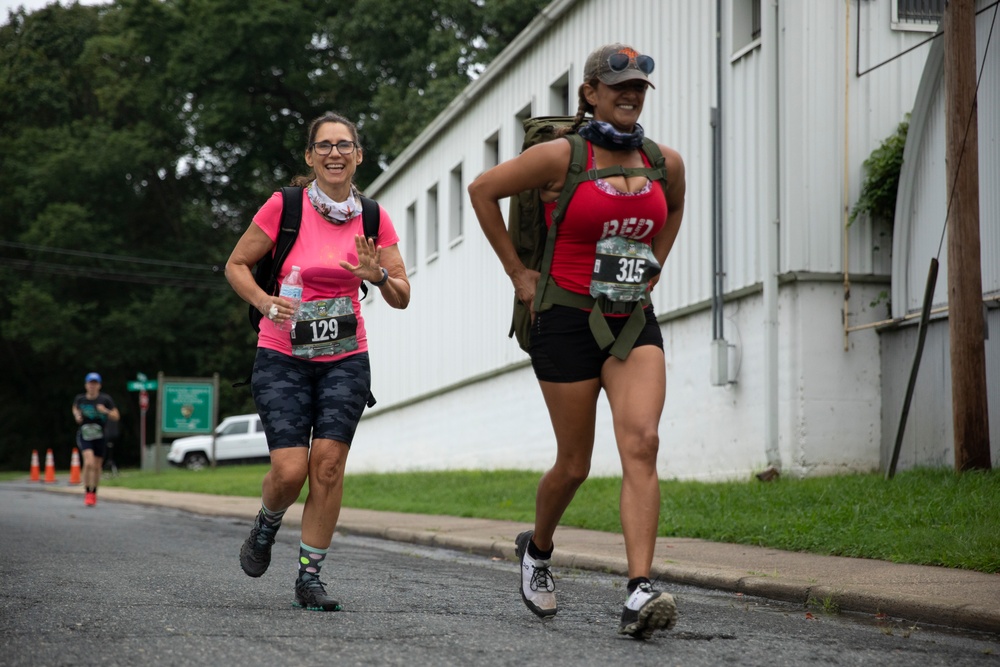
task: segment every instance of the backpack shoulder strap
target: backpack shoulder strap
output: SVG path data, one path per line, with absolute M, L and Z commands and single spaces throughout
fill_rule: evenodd
M 377 240 L 379 232 L 380 220 L 380 211 L 378 203 L 376 201 L 362 195 L 361 196 L 364 235 L 368 238 Z
M 545 245 L 540 268 L 540 276 L 534 300 L 534 312 L 540 312 L 544 301 L 543 297 L 550 273 L 555 241 L 559 224 L 579 183 L 587 180 L 586 165 L 586 141 L 576 133 L 565 135 L 571 146 L 570 161 L 565 181 L 552 214 L 552 223 L 546 236 Z
M 366 238 L 371 239 L 377 243 L 380 225 L 380 208 L 376 201 L 362 195 L 361 194 L 363 231 Z M 362 294 L 361 300 L 367 297 L 369 291 L 366 283 L 362 281 L 360 287 Z
M 270 274 L 265 290 L 273 294 L 277 283 L 277 276 L 297 237 L 301 223 L 302 211 L 302 187 L 284 187 L 281 189 L 283 201 L 282 213 L 278 235 L 276 240 Z

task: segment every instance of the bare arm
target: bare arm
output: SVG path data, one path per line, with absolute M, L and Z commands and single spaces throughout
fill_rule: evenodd
M 238 242 L 226 263 L 225 276 L 236 293 L 245 301 L 257 309 L 264 317 L 268 316 L 272 306 L 277 308 L 277 315 L 272 319 L 276 322 L 281 322 L 291 317 L 294 311 L 293 305 L 285 299 L 268 294 L 257 285 L 251 270 L 263 256 L 272 250 L 274 243 L 256 223 L 251 223 Z
M 96 407 L 98 412 L 107 416 L 109 420 L 114 421 L 120 421 L 120 413 L 117 407 L 108 408 L 108 407 L 104 405 L 99 403 Z
M 540 189 L 544 199 L 554 199 L 563 186 L 570 159 L 570 146 L 567 140 L 555 140 L 531 147 L 516 157 L 488 170 L 473 181 L 468 187 L 471 203 L 484 233 L 514 285 L 516 297 L 525 304 L 533 304 L 539 273 L 524 266 L 510 240 L 499 204 L 500 199 L 516 195 L 525 190 Z
M 405 265 L 397 244 L 386 247 L 376 246 L 374 241 L 362 235 L 356 235 L 355 239 L 359 262 L 356 266 L 342 259 L 340 266 L 350 271 L 363 280 L 374 283 L 382 279 L 382 267 L 388 272 L 389 278 L 379 289 L 383 298 L 392 308 L 405 309 L 408 305 L 410 298 L 410 286 L 406 273 Z

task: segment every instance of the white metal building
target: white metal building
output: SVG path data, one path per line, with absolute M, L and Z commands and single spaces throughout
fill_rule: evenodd
M 874 327 L 846 333 L 845 324 L 854 327 L 889 317 L 879 294 L 890 289 L 892 264 L 882 228 L 869 224 L 845 225 L 863 179 L 862 163 L 912 110 L 931 45 L 918 46 L 935 28 L 906 21 L 903 0 L 716 0 L 555 0 L 365 191 L 387 208 L 397 227 L 412 286 L 409 310 L 393 311 L 373 295 L 364 303 L 378 404 L 366 414 L 351 454 L 351 471 L 477 468 L 546 469 L 554 459 L 554 440 L 542 398 L 526 355 L 507 337 L 513 289 L 476 222 L 465 190 L 475 175 L 520 151 L 520 119 L 535 115 L 573 114 L 585 56 L 596 46 L 620 40 L 657 59 L 641 122 L 648 136 L 677 149 L 687 162 L 686 218 L 653 297 L 665 339 L 668 394 L 661 426 L 660 473 L 662 478 L 717 479 L 745 477 L 772 464 L 793 475 L 876 469 L 883 457 L 884 423 L 880 332 Z M 621 474 L 606 402 L 599 417 L 592 475 Z M 721 112 L 721 216 L 713 216 L 713 107 Z M 860 72 L 917 45 L 913 51 L 859 77 Z

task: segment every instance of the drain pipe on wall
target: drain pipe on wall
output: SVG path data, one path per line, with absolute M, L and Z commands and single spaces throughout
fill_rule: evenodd
M 712 386 L 725 386 L 729 383 L 728 358 L 728 345 L 724 337 L 724 290 L 723 209 L 722 182 L 723 178 L 722 147 L 722 71 L 722 0 L 716 0 L 716 106 L 710 110 L 713 146 L 712 183 L 713 194 L 712 203 L 712 269 L 713 273 L 711 306 L 713 327 L 711 347 L 710 377 Z
M 844 117 L 843 177 L 842 243 L 843 295 L 842 317 L 843 327 L 843 348 L 845 352 L 849 350 L 848 335 L 850 331 L 850 318 L 849 305 L 851 287 L 849 269 L 849 232 L 848 228 L 850 204 L 849 140 L 850 120 L 849 102 L 850 78 L 851 1 L 846 2 L 845 32 Z M 860 17 L 861 9 L 859 1 L 858 16 L 858 32 L 856 39 L 860 44 Z
M 779 375 L 778 354 L 779 346 L 778 295 L 780 211 L 781 199 L 780 185 L 781 181 L 780 111 L 779 6 L 778 0 L 761 3 L 761 12 L 767 7 L 767 16 L 761 16 L 762 39 L 765 79 L 762 129 L 763 145 L 771 152 L 765 172 L 768 182 L 764 188 L 767 195 L 761 247 L 764 251 L 763 274 L 763 296 L 765 315 L 765 354 L 764 427 L 766 459 L 770 469 L 757 475 L 759 479 L 771 478 L 781 471 L 781 456 L 779 446 Z

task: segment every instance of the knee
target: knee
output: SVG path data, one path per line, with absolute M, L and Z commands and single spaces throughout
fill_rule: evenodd
M 561 485 L 575 489 L 582 485 L 584 481 L 588 478 L 590 470 L 590 461 L 575 461 L 573 462 L 566 462 L 553 468 L 553 472 L 557 475 Z
M 300 489 L 304 483 L 306 478 L 307 470 L 304 466 L 292 465 L 274 465 L 272 462 L 272 467 L 268 473 L 269 481 L 275 488 L 284 490 L 296 488 Z
M 314 486 L 324 489 L 332 488 L 342 483 L 345 469 L 345 460 L 340 457 L 324 457 L 311 466 L 310 475 L 310 489 Z
M 623 449 L 623 459 L 635 465 L 655 468 L 659 449 L 659 433 L 654 427 L 635 432 Z

